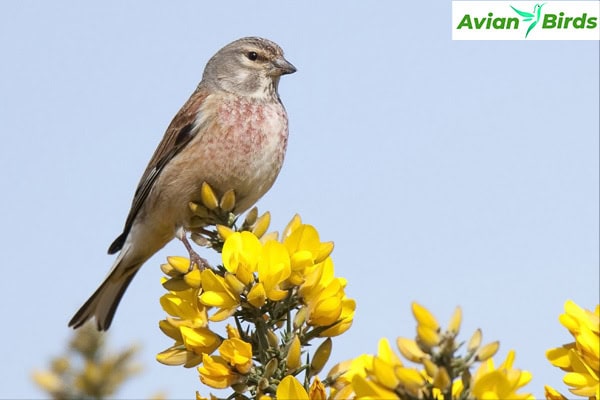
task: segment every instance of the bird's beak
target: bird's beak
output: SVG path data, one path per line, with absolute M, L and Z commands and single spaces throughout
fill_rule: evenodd
M 273 61 L 271 70 L 269 75 L 275 76 L 279 76 L 287 74 L 291 74 L 297 71 L 295 67 L 283 57 L 279 57 Z

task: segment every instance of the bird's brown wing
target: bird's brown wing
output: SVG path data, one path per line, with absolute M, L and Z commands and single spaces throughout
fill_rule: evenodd
M 208 95 L 206 92 L 196 90 L 178 112 L 167 129 L 163 138 L 153 155 L 138 185 L 133 199 L 131 208 L 124 227 L 122 234 L 117 237 L 110 246 L 108 250 L 109 255 L 121 250 L 130 231 L 134 221 L 139 211 L 144 203 L 156 180 L 165 166 L 185 147 L 198 132 L 199 130 L 195 123 L 199 109 Z

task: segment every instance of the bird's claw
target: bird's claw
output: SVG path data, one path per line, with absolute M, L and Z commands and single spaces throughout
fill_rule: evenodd
M 189 269 L 191 272 L 195 263 L 201 272 L 206 268 L 210 268 L 210 265 L 207 260 L 201 257 L 192 247 L 187 237 L 186 232 L 181 236 L 181 240 L 189 254 L 190 260 L 190 265 Z

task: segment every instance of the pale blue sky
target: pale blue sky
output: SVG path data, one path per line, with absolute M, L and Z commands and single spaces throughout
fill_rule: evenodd
M 274 228 L 281 229 L 297 211 L 320 231 L 323 239 L 335 241 L 334 261 L 338 275 L 348 278 L 347 293 L 358 301 L 354 328 L 334 342 L 333 360 L 340 361 L 366 352 L 375 353 L 379 337 L 413 336 L 415 325 L 409 308 L 412 300 L 427 306 L 445 325 L 456 305 L 464 307 L 463 339 L 480 326 L 486 341 L 501 340 L 500 358 L 516 348 L 516 366 L 531 371 L 535 377 L 527 388 L 540 397 L 545 383 L 564 391 L 561 372 L 545 361 L 544 350 L 571 340 L 557 319 L 567 298 L 591 309 L 599 302 L 599 140 L 599 42 L 451 42 L 450 2 L 290 2 L 226 1 L 211 5 L 196 1 L 156 2 L 93 2 L 71 1 L 0 1 L 0 172 L 3 269 L 0 309 L 3 318 L 0 398 L 35 398 L 43 395 L 28 379 L 31 369 L 45 367 L 50 357 L 61 352 L 71 332 L 66 325 L 72 314 L 97 286 L 114 260 L 105 250 L 122 228 L 137 181 L 170 120 L 196 86 L 208 58 L 222 46 L 241 36 L 260 35 L 278 42 L 299 71 L 282 79 L 279 90 L 290 117 L 290 142 L 285 165 L 274 188 L 259 202 L 259 209 L 272 211 Z M 158 330 L 161 265 L 166 255 L 185 254 L 182 244 L 173 242 L 145 265 L 126 294 L 109 333 L 112 347 L 141 343 L 145 373 L 124 387 L 121 398 L 141 398 L 163 389 L 171 398 L 191 398 L 196 389 L 207 395 L 194 370 L 161 366 L 153 358 L 171 342 Z

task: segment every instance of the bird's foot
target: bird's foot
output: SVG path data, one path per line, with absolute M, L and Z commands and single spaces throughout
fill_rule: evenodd
M 196 264 L 200 270 L 204 270 L 206 268 L 210 268 L 210 265 L 207 260 L 201 257 L 192 247 L 187 237 L 186 232 L 181 236 L 181 240 L 189 254 L 190 260 L 190 270 L 192 269 L 194 264 Z

